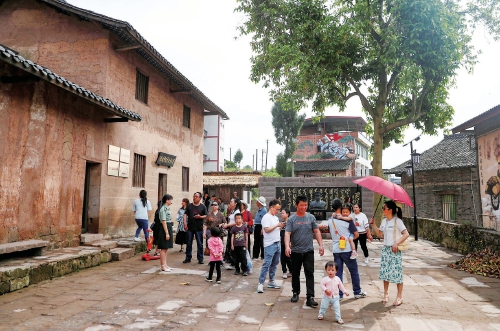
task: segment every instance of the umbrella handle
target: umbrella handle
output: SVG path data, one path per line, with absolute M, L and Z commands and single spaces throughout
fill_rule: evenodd
M 379 206 L 380 206 L 381 201 L 383 196 L 381 194 L 381 196 L 378 203 L 373 215 L 374 218 L 375 216 L 377 211 Z

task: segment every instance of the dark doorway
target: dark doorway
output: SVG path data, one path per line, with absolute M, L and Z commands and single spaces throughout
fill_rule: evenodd
M 82 233 L 99 233 L 99 216 L 100 198 L 99 200 L 100 193 L 101 163 L 86 162 L 84 190 L 84 195 L 82 217 Z
M 167 194 L 167 174 L 161 174 L 160 172 L 159 176 L 158 187 L 158 200 L 156 201 L 160 201 L 165 194 Z

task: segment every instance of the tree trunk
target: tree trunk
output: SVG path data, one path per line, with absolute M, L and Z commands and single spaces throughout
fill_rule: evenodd
M 382 162 L 383 148 L 382 118 L 383 110 L 377 109 L 376 112 L 376 116 L 373 117 L 374 130 L 373 139 L 373 159 L 372 161 L 373 175 L 383 178 Z M 381 209 L 380 205 L 377 211 L 376 209 L 378 205 L 381 195 L 375 193 L 374 195 L 373 208 L 374 212 L 373 216 L 376 220 L 377 224 L 380 224 L 381 220 Z

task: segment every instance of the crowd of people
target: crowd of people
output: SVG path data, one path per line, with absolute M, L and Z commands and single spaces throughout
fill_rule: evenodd
M 276 269 L 281 260 L 282 279 L 291 277 L 292 291 L 291 302 L 297 302 L 301 291 L 300 274 L 303 267 L 306 283 L 306 306 L 316 307 L 314 281 L 314 249 L 313 240 L 317 240 L 319 256 L 325 255 L 321 232 L 315 217 L 308 212 L 309 202 L 306 196 L 297 196 L 295 202 L 296 211 L 293 215 L 288 208 L 281 208 L 281 201 L 275 198 L 269 202 L 262 196 L 255 201 L 258 208 L 253 218 L 246 203 L 240 200 L 235 192 L 226 207 L 221 198 L 196 192 L 192 202 L 184 198 L 174 220 L 178 222 L 175 243 L 181 246 L 180 252 L 185 252 L 183 263 L 191 263 L 193 256 L 193 240 L 197 243 L 196 258 L 199 264 L 205 264 L 204 255 L 209 257 L 209 271 L 206 281 L 213 282 L 213 272 L 217 272 L 215 282 L 221 283 L 221 269 L 234 270 L 234 275 L 248 276 L 254 260 L 260 258 L 263 262 L 260 271 L 257 293 L 263 293 L 266 280 L 268 289 L 281 289 L 276 280 Z M 384 283 L 383 303 L 389 303 L 388 283 L 397 283 L 397 295 L 393 305 L 398 306 L 403 303 L 403 287 L 402 256 L 398 247 L 409 235 L 402 221 L 401 209 L 392 201 L 385 202 L 383 209 L 384 219 L 379 227 L 362 212 L 359 204 L 352 204 L 335 198 L 332 202 L 333 213 L 326 224 L 332 236 L 333 260 L 325 264 L 326 277 L 320 282 L 323 293 L 318 319 L 322 320 L 329 305 L 333 305 L 337 322 L 343 324 L 340 312 L 340 302 L 344 295 L 349 295 L 343 285 L 343 269 L 345 265 L 349 270 L 354 298 L 364 298 L 367 294 L 361 288 L 357 260 L 357 250 L 359 242 L 367 264 L 369 255 L 366 242 L 372 240 L 370 225 L 376 235 L 384 240 L 379 277 Z M 156 231 L 154 241 L 160 258 L 161 270 L 167 272 L 173 269 L 167 265 L 167 250 L 173 248 L 174 217 L 170 209 L 173 199 L 171 195 L 166 194 L 158 204 L 158 209 L 155 215 Z M 133 208 L 138 228 L 134 240 L 138 240 L 141 229 L 148 241 L 148 215 L 152 210 L 146 191 L 140 190 L 139 199 L 134 201 Z M 253 237 L 253 248 L 250 253 L 252 233 Z

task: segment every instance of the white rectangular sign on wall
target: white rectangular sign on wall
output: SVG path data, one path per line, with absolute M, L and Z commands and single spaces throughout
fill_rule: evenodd
M 109 145 L 109 147 L 108 160 L 119 161 L 120 159 L 120 148 L 115 146 Z
M 118 176 L 119 174 L 119 162 L 116 161 L 108 160 L 108 169 L 107 174 L 110 176 Z
M 130 150 L 126 150 L 128 149 L 121 148 L 120 151 L 120 162 L 129 164 L 130 162 Z
M 119 168 L 119 177 L 129 177 L 129 171 L 130 165 L 125 163 L 120 163 Z

